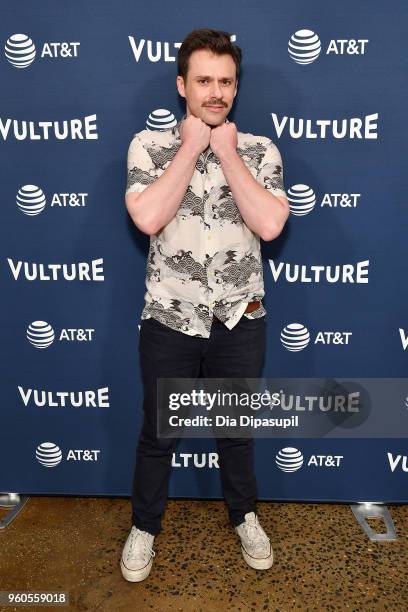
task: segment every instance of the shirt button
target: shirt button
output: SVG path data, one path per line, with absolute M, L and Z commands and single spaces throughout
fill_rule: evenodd
M 207 239 L 210 240 L 211 240 L 211 236 L 212 235 L 208 234 Z

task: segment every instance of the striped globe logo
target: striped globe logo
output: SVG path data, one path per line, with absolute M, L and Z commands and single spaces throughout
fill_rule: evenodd
M 316 197 L 314 191 L 309 186 L 302 184 L 297 184 L 290 187 L 287 193 L 288 197 L 289 207 L 292 214 L 296 216 L 303 216 L 308 214 L 314 209 L 316 202 Z
M 275 461 L 278 468 L 285 472 L 292 472 L 296 471 L 302 467 L 303 463 L 303 456 L 301 452 L 297 449 L 293 447 L 285 447 L 278 452 L 275 458 Z
M 288 44 L 288 51 L 291 58 L 298 64 L 307 64 L 311 63 L 317 59 L 321 50 L 321 43 L 319 38 L 313 31 L 306 29 L 302 29 L 295 32 L 291 37 Z
M 176 118 L 172 112 L 165 109 L 156 109 L 150 113 L 146 122 L 146 129 L 155 131 L 166 130 L 171 128 L 175 126 L 177 122 Z
M 54 331 L 50 324 L 44 321 L 34 321 L 29 325 L 27 329 L 26 336 L 28 340 L 34 347 L 42 349 L 49 347 L 55 339 Z
M 34 61 L 36 54 L 35 46 L 31 38 L 24 34 L 15 34 L 8 38 L 5 47 L 5 55 L 10 64 L 17 68 L 26 68 Z
M 38 187 L 34 185 L 25 185 L 20 188 L 17 194 L 16 201 L 18 207 L 21 212 L 29 216 L 36 216 L 44 210 L 46 203 L 46 199 L 42 190 Z
M 36 452 L 36 458 L 38 462 L 42 465 L 46 467 L 55 467 L 61 462 L 62 458 L 62 453 L 59 447 L 55 444 L 51 442 L 43 442 L 37 447 Z
M 291 323 L 286 326 L 282 331 L 280 337 L 282 343 L 284 347 L 288 350 L 292 352 L 297 352 L 303 350 L 308 344 L 310 340 L 310 335 L 308 329 L 303 325 L 299 323 Z

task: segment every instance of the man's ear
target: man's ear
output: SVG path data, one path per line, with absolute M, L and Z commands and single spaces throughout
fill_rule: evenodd
M 176 79 L 176 83 L 178 91 L 180 96 L 185 97 L 185 89 L 184 80 L 182 76 L 178 75 Z

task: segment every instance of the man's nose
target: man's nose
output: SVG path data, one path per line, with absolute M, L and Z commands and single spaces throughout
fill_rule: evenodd
M 222 97 L 222 93 L 221 88 L 218 82 L 214 82 L 212 86 L 211 91 L 212 98 L 217 98 L 215 99 L 220 100 Z

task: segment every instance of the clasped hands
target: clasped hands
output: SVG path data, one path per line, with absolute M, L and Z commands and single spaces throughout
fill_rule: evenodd
M 200 153 L 210 146 L 213 152 L 220 160 L 229 154 L 236 152 L 238 141 L 236 124 L 232 122 L 224 122 L 218 126 L 212 128 L 205 123 L 201 119 L 190 114 L 187 118 L 183 120 L 181 128 L 181 137 L 183 142 L 193 143 L 198 148 Z

